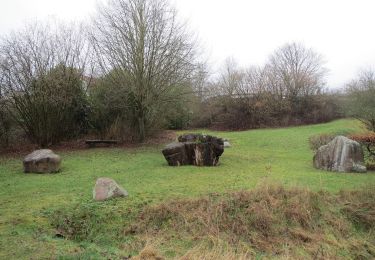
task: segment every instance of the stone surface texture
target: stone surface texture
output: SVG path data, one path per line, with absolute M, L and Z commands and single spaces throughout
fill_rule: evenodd
M 119 185 L 112 179 L 108 178 L 98 178 L 95 185 L 93 192 L 93 199 L 97 201 L 102 201 L 118 197 L 124 197 L 128 196 L 128 192 Z
M 178 141 L 167 145 L 162 151 L 165 158 L 170 166 L 192 165 L 199 166 L 216 166 L 219 162 L 219 158 L 224 151 L 224 144 L 222 139 L 212 136 L 208 135 L 196 134 L 186 134 L 178 137 Z
M 24 171 L 26 173 L 53 173 L 58 172 L 60 171 L 61 161 L 61 157 L 53 152 L 52 150 L 48 149 L 42 149 L 40 150 L 36 150 L 30 154 L 25 157 L 23 161 Z
M 326 145 L 321 146 L 316 153 L 313 159 L 313 164 L 315 168 L 329 171 L 340 172 L 359 172 L 361 173 L 366 172 L 366 168 L 364 165 L 364 157 L 362 148 L 359 143 L 348 138 L 343 136 L 336 136 L 331 142 Z

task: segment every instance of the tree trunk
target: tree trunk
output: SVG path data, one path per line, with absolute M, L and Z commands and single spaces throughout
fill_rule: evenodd
M 145 138 L 145 119 L 143 115 L 142 115 L 138 117 L 139 138 L 139 142 L 143 142 Z

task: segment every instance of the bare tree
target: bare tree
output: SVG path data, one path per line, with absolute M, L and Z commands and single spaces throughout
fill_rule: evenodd
M 0 146 L 5 146 L 6 148 L 9 144 L 10 134 L 12 126 L 12 121 L 6 108 L 6 102 L 5 98 L 3 94 L 4 90 L 4 88 L 2 84 L 4 76 L 3 74 L 0 74 Z M 1 59 L 0 62 L 1 64 Z
M 209 87 L 209 72 L 207 67 L 207 63 L 201 62 L 196 65 L 196 69 L 194 71 L 191 76 L 191 80 L 192 88 L 195 94 L 196 94 L 200 101 L 202 101 L 211 95 Z
M 232 59 L 227 59 L 216 83 L 219 98 L 214 100 L 219 100 L 217 107 L 221 107 L 217 112 L 217 118 L 231 128 L 243 128 L 275 125 L 298 124 L 306 122 L 316 122 L 323 119 L 321 111 L 325 109 L 324 102 L 320 102 L 321 95 L 325 81 L 326 70 L 323 66 L 323 61 L 320 55 L 309 49 L 299 44 L 292 43 L 286 45 L 275 51 L 264 67 L 250 67 L 246 69 L 239 68 L 236 62 Z
M 56 23 L 47 24 L 34 23 L 26 26 L 23 30 L 11 34 L 1 39 L 0 46 L 0 74 L 2 78 L 1 84 L 3 89 L 3 95 L 9 111 L 31 139 L 40 145 L 45 146 L 58 141 L 65 136 L 73 134 L 74 125 L 80 123 L 78 114 L 82 112 L 80 108 L 83 96 L 81 90 L 82 83 L 81 79 L 84 72 L 88 56 L 88 51 L 86 42 L 82 36 L 82 28 L 76 29 L 74 25 L 68 26 Z
M 302 44 L 293 43 L 287 44 L 275 51 L 275 53 L 271 56 L 267 65 L 269 72 L 273 78 L 271 82 L 274 84 L 274 90 L 287 98 L 292 99 L 303 96 L 313 95 L 319 93 L 325 84 L 325 76 L 327 71 L 323 65 L 324 63 L 321 55 L 318 54 L 311 49 L 307 49 Z
M 140 141 L 144 139 L 148 128 L 153 122 L 161 119 L 163 115 L 163 108 L 167 102 L 172 102 L 186 91 L 185 87 L 194 69 L 195 53 L 194 43 L 184 24 L 177 22 L 176 11 L 170 6 L 166 0 L 110 0 L 107 5 L 100 7 L 98 16 L 93 22 L 91 37 L 101 68 L 105 74 L 112 75 L 113 84 L 127 91 L 129 99 L 123 101 L 128 103 L 134 119 L 134 124 L 138 130 Z
M 218 94 L 224 96 L 228 98 L 232 98 L 238 95 L 238 91 L 242 88 L 243 90 L 244 77 L 245 73 L 244 72 L 238 65 L 235 59 L 231 57 L 225 60 L 222 68 L 220 72 L 217 84 L 218 92 Z
M 350 115 L 355 117 L 361 121 L 365 124 L 368 130 L 375 132 L 375 71 L 372 69 L 367 69 L 361 71 L 356 79 L 351 82 L 347 85 L 347 92 L 349 96 L 348 109 Z

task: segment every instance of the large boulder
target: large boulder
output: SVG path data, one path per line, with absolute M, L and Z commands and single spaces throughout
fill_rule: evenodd
M 191 149 L 186 149 L 188 148 L 184 145 L 188 145 L 188 144 L 176 142 L 175 142 L 168 144 L 162 151 L 162 152 L 167 161 L 170 166 L 174 166 L 187 165 L 192 164 L 192 156 L 186 155 L 188 154 L 186 153 L 191 151 Z
M 26 173 L 52 173 L 59 172 L 61 164 L 61 157 L 53 152 L 52 150 L 48 149 L 39 149 L 41 150 L 36 150 L 30 154 L 25 157 L 23 161 L 24 171 Z
M 313 163 L 315 168 L 329 171 L 342 172 L 359 172 L 361 173 L 366 172 L 366 168 L 364 165 L 364 157 L 361 145 L 357 142 L 347 138 L 343 136 L 336 136 L 331 142 L 326 145 L 321 146 L 316 153 L 313 159 Z
M 223 140 L 214 136 L 198 134 L 186 134 L 178 137 L 178 142 L 175 142 L 168 145 L 162 150 L 164 156 L 170 166 L 192 165 L 201 166 L 216 166 L 219 162 L 219 158 L 224 151 L 224 147 Z
M 124 197 L 128 196 L 128 192 L 119 185 L 112 179 L 108 178 L 98 178 L 96 182 L 95 186 L 93 190 L 93 199 L 97 201 L 102 201 L 118 197 Z

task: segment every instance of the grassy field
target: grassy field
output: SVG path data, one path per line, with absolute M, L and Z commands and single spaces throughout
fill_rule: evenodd
M 22 158 L 0 158 L 0 259 L 101 259 L 119 259 L 136 253 L 145 246 L 145 240 L 126 232 L 128 226 L 133 224 L 142 208 L 158 205 L 167 201 L 179 199 L 194 199 L 210 193 L 225 193 L 252 189 L 266 182 L 278 183 L 287 187 L 304 187 L 314 192 L 322 190 L 335 195 L 342 189 L 360 189 L 365 185 L 375 187 L 375 172 L 364 174 L 344 174 L 319 171 L 312 167 L 313 152 L 309 149 L 308 137 L 323 133 L 345 133 L 362 131 L 360 125 L 352 120 L 339 120 L 331 123 L 298 127 L 237 132 L 205 132 L 229 139 L 233 147 L 225 150 L 219 167 L 168 167 L 160 151 L 162 146 L 125 149 L 115 148 L 106 149 L 102 148 L 59 153 L 63 159 L 62 173 L 48 175 L 26 174 L 22 172 Z M 92 202 L 92 190 L 97 177 L 109 177 L 114 179 L 130 193 L 127 199 L 118 199 L 102 203 Z M 168 245 L 160 246 L 159 250 L 167 257 L 174 257 L 185 253 L 192 245 L 190 240 L 170 238 Z M 62 237 L 56 227 L 75 229 Z

